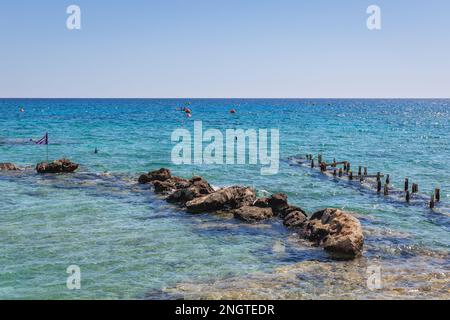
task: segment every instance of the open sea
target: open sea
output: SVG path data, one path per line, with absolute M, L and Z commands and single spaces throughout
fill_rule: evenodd
M 0 99 L 0 162 L 11 162 L 27 169 L 20 172 L 0 172 L 0 299 L 135 299 L 222 298 L 299 299 L 450 298 L 450 100 L 263 99 Z M 199 174 L 214 186 L 249 185 L 261 195 L 278 192 L 287 193 L 290 203 L 302 207 L 310 214 L 321 208 L 332 207 L 353 211 L 362 223 L 366 239 L 363 257 L 347 262 L 331 260 L 323 250 L 301 240 L 278 220 L 249 225 L 224 216 L 208 214 L 192 215 L 168 204 L 147 187 L 136 184 L 139 174 L 163 167 L 170 168 L 173 174 L 186 177 Z M 205 129 L 250 129 L 277 128 L 280 133 L 280 166 L 278 175 L 260 175 L 260 165 L 175 165 L 171 162 L 172 141 L 170 136 L 175 129 L 184 128 L 192 132 L 195 120 L 201 120 Z M 429 197 L 437 186 L 441 188 L 441 201 L 433 211 L 425 205 L 408 205 L 343 181 L 337 182 L 306 167 L 292 165 L 287 158 L 308 153 L 321 153 L 326 160 L 349 160 L 354 170 L 360 165 L 368 167 L 370 173 L 389 173 L 394 187 L 402 189 L 404 177 L 419 184 L 420 193 Z M 28 140 L 41 138 L 47 131 L 49 135 L 48 153 L 51 160 L 66 157 L 80 164 L 77 173 L 64 175 L 37 175 L 34 170 L 35 164 L 46 159 L 46 146 L 33 144 Z M 75 264 L 81 268 L 81 290 L 68 290 L 66 268 Z M 374 289 L 366 284 L 373 269 L 380 271 L 380 286 Z M 193 110 L 191 119 L 176 108 L 186 106 Z M 234 107 L 237 114 L 228 113 Z

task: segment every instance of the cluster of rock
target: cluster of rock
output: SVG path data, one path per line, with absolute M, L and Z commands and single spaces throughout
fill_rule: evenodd
M 42 162 L 37 164 L 36 167 L 36 171 L 39 173 L 67 173 L 74 172 L 79 166 L 78 164 L 74 163 L 67 159 L 59 159 L 61 160 L 56 160 L 49 163 L 50 162 Z
M 0 172 L 1 170 L 8 171 L 17 171 L 21 169 L 15 165 L 11 163 L 0 163 Z
M 205 180 L 201 177 L 195 176 L 189 180 L 171 175 L 170 170 L 161 167 L 161 169 L 144 174 L 139 177 L 139 183 L 153 185 L 156 193 L 165 195 L 168 202 L 180 205 L 190 213 L 223 212 L 229 212 L 242 221 L 253 223 L 276 217 L 282 219 L 285 226 L 295 229 L 299 235 L 323 247 L 333 258 L 342 259 L 352 259 L 362 254 L 364 239 L 360 222 L 350 213 L 335 209 L 325 209 L 315 213 L 308 219 L 306 212 L 300 208 L 289 204 L 286 195 L 279 193 L 267 198 L 257 198 L 255 191 L 248 187 L 234 186 L 216 190 Z

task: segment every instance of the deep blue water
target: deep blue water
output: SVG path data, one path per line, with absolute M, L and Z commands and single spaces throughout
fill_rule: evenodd
M 447 258 L 425 262 L 426 270 L 448 269 L 450 183 L 450 100 L 204 100 L 200 99 L 170 100 L 126 99 L 122 100 L 92 99 L 2 99 L 0 103 L 0 162 L 11 162 L 30 169 L 18 174 L 0 174 L 0 298 L 159 298 L 158 293 L 185 281 L 201 282 L 232 277 L 245 277 L 256 272 L 270 273 L 274 268 L 307 260 L 330 261 L 324 252 L 287 241 L 293 235 L 276 221 L 256 226 L 247 226 L 224 217 L 207 215 L 189 215 L 169 205 L 134 182 L 139 173 L 168 166 L 176 175 L 189 177 L 195 174 L 203 176 L 215 186 L 240 184 L 252 186 L 261 193 L 285 192 L 292 203 L 310 212 L 323 207 L 336 207 L 357 212 L 367 233 L 365 259 L 379 259 L 407 266 L 409 257 L 435 251 Z M 173 165 L 170 152 L 175 144 L 169 140 L 174 129 L 185 128 L 191 131 L 195 120 L 202 120 L 204 128 L 228 129 L 239 128 L 247 129 L 276 128 L 280 133 L 280 169 L 278 175 L 260 176 L 260 165 Z M 409 206 L 397 201 L 390 201 L 368 191 L 324 178 L 307 168 L 292 166 L 285 160 L 290 156 L 321 153 L 327 160 L 349 160 L 355 169 L 358 165 L 368 166 L 370 172 L 390 173 L 394 187 L 402 188 L 404 176 L 419 184 L 421 193 L 430 196 L 436 186 L 441 188 L 442 203 L 432 212 L 424 206 Z M 46 147 L 28 143 L 29 139 L 38 139 L 49 132 L 49 158 L 67 157 L 82 165 L 77 174 L 51 177 L 35 175 L 31 167 L 46 158 Z M 73 264 L 79 265 L 82 272 L 82 290 L 72 291 L 66 289 L 66 267 Z M 282 255 L 274 254 L 273 246 L 280 242 L 286 247 Z M 178 108 L 188 104 L 193 116 L 189 119 Z M 237 109 L 236 115 L 228 113 L 231 108 Z M 26 112 L 18 112 L 21 105 Z M 99 154 L 92 152 L 97 146 Z

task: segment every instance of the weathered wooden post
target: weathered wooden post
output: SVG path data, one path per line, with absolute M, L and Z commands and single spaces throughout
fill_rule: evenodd
M 381 173 L 379 172 L 377 172 L 377 182 L 380 181 L 381 181 Z
M 315 164 L 314 163 L 314 159 L 311 159 L 311 168 L 314 168 Z
M 349 173 L 351 166 L 349 161 L 347 164 L 346 170 L 347 168 L 347 173 Z
M 362 166 L 359 166 L 358 169 L 358 176 L 361 176 L 362 174 Z
M 333 158 L 333 165 L 331 166 L 336 167 L 336 160 L 337 159 Z
M 353 172 L 351 171 L 349 171 L 349 180 L 353 180 Z
M 440 190 L 441 189 L 437 188 L 435 190 L 435 198 L 436 202 L 440 202 Z
M 386 179 L 386 184 L 389 185 L 390 183 L 390 176 L 388 173 Z
M 406 202 L 409 203 L 410 203 L 410 193 L 408 189 L 406 192 Z
M 333 176 L 336 176 L 337 175 L 337 171 L 338 170 L 334 169 L 333 174 Z
M 388 185 L 389 184 L 385 183 L 384 188 L 384 194 L 386 197 L 389 193 Z
M 343 172 L 342 168 L 339 168 L 339 174 L 338 172 L 340 178 L 341 176 L 342 178 Z
M 346 173 L 347 171 L 347 163 L 345 160 L 343 169 Z
M 405 178 L 404 186 L 404 190 L 405 192 L 409 190 L 409 179 L 407 178 Z
M 412 193 L 418 193 L 418 184 L 414 183 L 413 183 L 412 188 L 412 190 L 413 188 Z
M 435 197 L 434 193 L 431 197 L 430 203 L 429 205 L 430 209 L 433 209 L 435 206 Z
M 368 174 L 368 168 L 366 167 L 364 167 L 364 176 L 367 176 Z
M 322 161 L 322 155 L 320 154 L 318 154 L 318 163 L 320 164 Z
M 381 185 L 381 180 L 378 180 L 377 183 L 377 193 L 380 193 L 381 192 L 381 188 L 382 184 Z

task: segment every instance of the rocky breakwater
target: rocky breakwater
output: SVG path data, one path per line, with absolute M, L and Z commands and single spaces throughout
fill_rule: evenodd
M 349 212 L 345 212 L 337 209 L 326 209 L 316 212 L 309 218 L 304 210 L 296 206 L 290 205 L 286 194 L 278 193 L 266 198 L 257 198 L 255 191 L 249 187 L 235 186 L 214 190 L 210 184 L 201 177 L 195 176 L 189 180 L 171 175 L 170 170 L 163 168 L 140 176 L 138 180 L 140 184 L 150 184 L 154 186 L 154 191 L 165 196 L 167 201 L 185 208 L 187 212 L 195 214 L 202 213 L 227 212 L 233 214 L 235 218 L 248 223 L 254 223 L 273 218 L 282 219 L 285 226 L 294 230 L 303 238 L 307 239 L 324 248 L 334 259 L 352 259 L 361 255 L 364 241 L 361 225 L 358 220 Z
M 0 171 L 18 171 L 21 169 L 15 165 L 11 163 L 0 163 Z
M 67 159 L 59 159 L 61 160 L 56 160 L 49 163 L 50 162 L 42 162 L 36 165 L 36 171 L 39 173 L 67 173 L 74 172 L 79 166 L 78 164 L 74 163 Z

